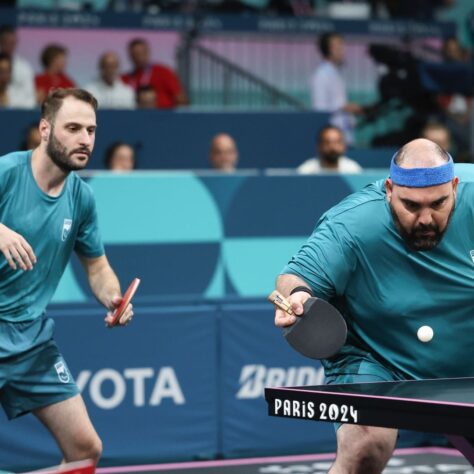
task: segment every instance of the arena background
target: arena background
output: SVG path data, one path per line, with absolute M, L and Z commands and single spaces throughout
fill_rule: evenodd
M 397 144 L 372 145 L 374 137 L 402 129 L 412 103 L 396 108 L 383 108 L 376 120 L 359 122 L 355 143 L 347 154 L 366 168 L 361 175 L 297 176 L 295 166 L 315 154 L 316 131 L 330 120 L 328 115 L 310 110 L 308 79 L 320 59 L 313 42 L 319 33 L 336 30 L 347 38 L 346 71 L 351 99 L 367 105 L 379 102 L 379 66 L 367 52 L 368 44 L 404 45 L 408 34 L 413 53 L 432 55 L 447 35 L 458 34 L 466 48 L 470 46 L 469 2 L 459 2 L 449 11 L 442 11 L 434 22 L 369 18 L 299 17 L 208 13 L 203 17 L 167 13 L 31 9 L 23 1 L 15 8 L 0 10 L 1 22 L 18 26 L 19 52 L 39 73 L 38 53 L 49 42 L 61 42 L 69 51 L 68 73 L 82 86 L 96 76 L 97 57 L 106 49 L 118 52 L 124 70 L 130 69 L 125 44 L 137 35 L 150 41 L 154 60 L 179 70 L 177 52 L 192 28 L 199 27 L 199 43 L 301 102 L 299 107 L 267 102 L 264 91 L 244 90 L 226 104 L 220 100 L 222 83 L 206 83 L 210 68 L 188 80 L 191 105 L 171 111 L 100 111 L 97 145 L 88 171 L 82 174 L 94 190 L 106 251 L 124 287 L 136 275 L 143 281 L 136 298 L 136 319 L 126 330 L 110 331 L 103 329 L 103 309 L 94 301 L 78 261 L 74 257 L 66 271 L 48 313 L 55 318 L 57 339 L 104 443 L 103 466 L 291 454 L 332 452 L 336 448 L 333 426 L 267 418 L 263 387 L 323 383 L 322 366 L 291 351 L 273 324 L 273 310 L 265 300 L 279 271 L 312 231 L 319 217 L 339 200 L 371 182 L 386 177 L 388 164 Z M 0 469 L 19 471 L 53 465 L 61 460 L 57 448 L 47 432 L 31 415 L 10 423 L 1 414 L 0 433 Z M 239 171 L 225 176 L 208 169 L 208 148 L 211 137 L 222 130 L 235 136 L 240 152 Z M 0 110 L 1 155 L 19 148 L 26 127 L 38 121 L 39 110 Z M 139 169 L 119 176 L 103 170 L 103 153 L 109 144 L 119 139 L 135 145 Z M 428 434 L 403 432 L 398 447 L 439 444 L 445 442 Z

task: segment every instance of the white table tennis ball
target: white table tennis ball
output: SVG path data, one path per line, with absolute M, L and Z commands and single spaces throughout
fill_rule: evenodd
M 423 326 L 419 328 L 417 332 L 417 336 L 420 341 L 424 343 L 431 341 L 434 335 L 433 329 L 429 326 Z

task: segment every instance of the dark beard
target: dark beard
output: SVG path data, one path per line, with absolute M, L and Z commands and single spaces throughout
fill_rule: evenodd
M 338 163 L 339 158 L 342 156 L 340 153 L 333 151 L 325 154 L 322 158 L 326 163 L 334 164 L 334 165 Z
M 74 153 L 80 151 L 86 153 L 90 158 L 90 151 L 85 148 L 81 148 L 73 150 L 69 153 L 68 152 L 65 146 L 64 146 L 55 138 L 54 133 L 54 127 L 51 128 L 50 137 L 47 146 L 47 153 L 55 165 L 59 167 L 63 172 L 68 173 L 79 170 L 83 169 L 87 163 L 87 161 L 84 165 L 80 164 L 75 164 L 68 158 Z
M 412 250 L 417 251 L 429 251 L 436 247 L 442 239 L 447 229 L 455 208 L 454 204 L 453 206 L 447 220 L 446 226 L 442 231 L 436 224 L 424 225 L 419 225 L 410 231 L 407 231 L 402 225 L 390 202 L 390 209 L 395 226 L 397 230 L 407 246 Z M 422 235 L 423 232 L 429 232 L 427 231 L 435 233 L 432 236 Z

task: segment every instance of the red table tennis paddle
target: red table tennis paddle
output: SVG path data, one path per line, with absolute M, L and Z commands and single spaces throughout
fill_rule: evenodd
M 112 315 L 113 320 L 109 323 L 109 327 L 116 326 L 119 322 L 126 308 L 131 301 L 140 283 L 140 278 L 134 278 L 130 285 L 123 296 L 121 301 L 118 307 L 117 307 Z
M 347 326 L 343 317 L 337 309 L 329 303 L 319 298 L 311 297 L 303 305 L 304 310 L 303 315 L 297 317 L 296 322 L 290 326 L 283 329 L 283 334 L 288 343 L 297 351 L 307 357 L 315 359 L 325 359 L 331 357 L 337 353 L 345 343 L 347 335 Z M 276 289 L 268 298 L 274 305 L 291 315 L 294 314 L 290 304 Z

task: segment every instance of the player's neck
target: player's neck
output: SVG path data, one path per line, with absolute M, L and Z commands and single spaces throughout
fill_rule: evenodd
M 62 191 L 68 174 L 62 170 L 53 162 L 44 149 L 41 146 L 33 150 L 31 164 L 33 176 L 37 184 L 42 191 L 52 197 L 58 196 Z

